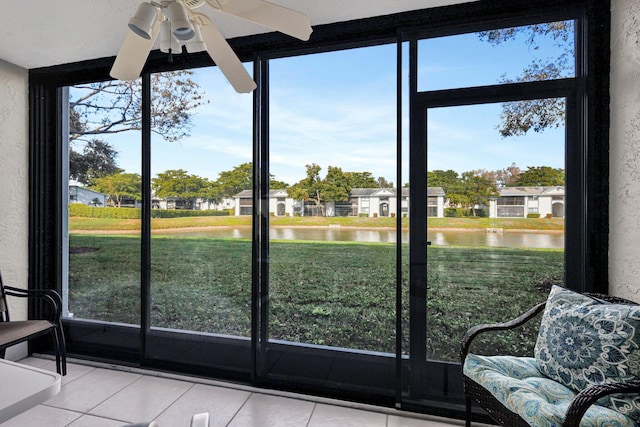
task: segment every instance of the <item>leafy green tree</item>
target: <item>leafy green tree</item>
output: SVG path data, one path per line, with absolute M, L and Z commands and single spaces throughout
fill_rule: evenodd
M 475 205 L 483 205 L 488 206 L 490 198 L 498 196 L 499 194 L 497 190 L 495 182 L 490 181 L 482 176 L 477 174 L 472 171 L 462 173 L 461 178 L 461 188 L 460 198 L 462 206 L 470 209 L 473 216 L 476 216 Z
M 541 39 L 552 40 L 558 53 L 554 57 L 542 59 L 535 59 L 517 76 L 513 78 L 503 77 L 501 83 L 527 82 L 562 78 L 572 76 L 574 72 L 574 22 L 569 20 L 527 26 L 486 31 L 479 33 L 480 39 L 495 45 L 499 45 L 523 37 L 529 50 L 534 51 L 540 48 Z M 501 123 L 498 129 L 503 137 L 525 134 L 531 130 L 539 132 L 549 128 L 555 128 L 565 125 L 565 98 L 543 98 L 536 100 L 515 101 L 502 104 Z
M 352 188 L 379 188 L 379 183 L 373 176 L 370 172 L 344 172 L 343 174 L 345 179 L 347 180 L 347 184 L 350 188 L 349 189 L 350 192 Z M 331 167 L 329 167 L 328 172 L 329 176 L 329 171 Z M 342 172 L 341 168 L 339 172 Z
M 253 175 L 253 167 L 251 162 L 247 162 L 234 167 L 231 171 L 226 171 L 220 172 L 218 178 L 215 180 L 219 198 L 226 197 L 231 197 L 244 190 L 252 189 Z
M 91 187 L 96 179 L 124 171 L 117 166 L 117 161 L 118 153 L 110 144 L 98 139 L 91 139 L 84 146 L 82 153 L 77 152 L 71 147 L 69 151 L 69 174 L 70 178 Z
M 322 183 L 323 185 L 323 202 L 330 201 L 347 201 L 353 187 L 351 181 L 355 175 L 357 180 L 361 180 L 362 176 L 358 174 L 350 173 L 344 173 L 341 168 L 338 167 L 328 166 L 327 173 Z
M 193 209 L 196 198 L 202 198 L 206 199 L 209 195 L 210 186 L 207 179 L 195 175 L 189 174 L 183 169 L 169 170 L 162 173 L 158 173 L 152 180 L 152 190 L 154 190 L 157 197 L 168 199 L 169 198 L 175 198 L 182 201 L 188 209 Z
M 271 174 L 270 177 L 269 189 L 287 189 L 289 186 L 289 184 L 283 181 L 280 181 L 275 179 L 275 175 Z
M 313 201 L 318 209 L 324 216 L 324 210 L 322 205 L 324 194 L 324 184 L 322 179 L 320 176 L 321 167 L 314 163 L 306 165 L 306 177 L 297 183 L 288 188 L 287 192 L 289 196 L 296 200 Z
M 108 176 L 97 178 L 94 184 L 91 188 L 95 191 L 106 194 L 113 205 L 120 207 L 123 200 L 128 199 L 141 200 L 141 178 L 139 174 L 129 173 L 117 173 Z
M 377 188 L 378 181 L 368 172 L 344 172 L 340 167 L 328 166 L 325 178 L 320 177 L 321 168 L 318 164 L 313 163 L 306 165 L 306 177 L 297 183 L 287 188 L 288 195 L 294 199 L 314 202 L 318 211 L 325 215 L 324 205 L 326 202 L 343 201 L 348 201 L 353 188 Z
M 234 167 L 231 171 L 224 171 L 220 173 L 215 183 L 216 200 L 220 200 L 224 197 L 231 197 L 244 190 L 248 190 L 252 189 L 253 175 L 253 167 L 251 162 L 247 162 Z M 288 183 L 274 179 L 276 175 L 270 174 L 269 189 L 285 189 L 289 187 Z
M 514 183 L 514 186 L 564 186 L 564 170 L 559 168 L 554 168 L 547 166 L 541 166 L 539 167 L 528 167 L 526 171 L 520 173 L 517 179 Z
M 445 193 L 449 193 L 457 189 L 460 185 L 460 179 L 459 175 L 456 171 L 449 169 L 451 170 L 436 170 L 427 172 L 427 181 L 429 187 L 442 187 Z

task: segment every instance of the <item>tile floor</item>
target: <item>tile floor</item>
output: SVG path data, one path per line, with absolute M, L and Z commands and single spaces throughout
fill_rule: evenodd
M 128 423 L 156 420 L 160 427 L 188 427 L 193 413 L 210 412 L 210 427 L 287 426 L 299 426 L 428 427 L 450 427 L 462 424 L 459 422 L 401 413 L 392 409 L 375 407 L 287 393 L 279 393 L 222 383 L 172 375 L 161 375 L 138 370 L 111 369 L 107 366 L 70 363 L 59 394 L 42 404 L 1 424 L 0 427 L 56 427 L 60 426 L 81 427 L 121 427 Z M 55 371 L 54 361 L 48 359 L 28 358 L 19 362 L 44 369 Z

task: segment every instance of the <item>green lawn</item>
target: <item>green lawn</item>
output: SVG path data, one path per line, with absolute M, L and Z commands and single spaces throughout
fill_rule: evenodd
M 560 218 L 540 218 L 536 219 L 518 218 L 490 218 L 468 217 L 466 218 L 428 218 L 428 226 L 434 228 L 484 229 L 489 228 L 518 229 L 560 231 L 564 230 L 564 220 Z M 293 227 L 298 226 L 304 227 L 313 226 L 333 226 L 374 228 L 379 227 L 396 227 L 396 218 L 342 217 L 270 217 L 271 226 Z M 153 230 L 164 229 L 200 227 L 234 227 L 251 226 L 252 217 L 248 216 L 215 216 L 207 217 L 152 218 L 152 226 Z M 69 231 L 88 230 L 140 230 L 141 224 L 140 219 L 113 219 L 101 218 L 69 217 Z M 410 226 L 409 218 L 402 218 L 403 228 Z
M 278 242 L 271 242 L 270 259 L 269 329 L 271 338 L 290 341 L 394 353 L 395 340 L 395 246 L 389 244 Z M 563 268 L 563 252 L 515 249 L 430 247 L 428 270 L 428 347 L 430 358 L 457 361 L 460 337 L 473 324 L 508 320 L 547 296 L 538 285 L 561 280 Z M 242 336 L 250 336 L 251 244 L 249 240 L 175 237 L 153 237 L 152 242 L 152 321 L 155 326 Z M 139 317 L 140 250 L 139 239 L 125 236 L 75 235 L 71 234 L 70 247 L 96 248 L 94 252 L 72 253 L 70 257 L 69 286 L 69 308 L 74 317 L 137 324 Z M 531 344 L 533 331 L 525 331 L 515 338 L 500 338 L 499 342 L 522 354 Z M 408 332 L 406 282 L 404 288 L 404 335 Z M 495 347 L 495 341 L 484 346 Z

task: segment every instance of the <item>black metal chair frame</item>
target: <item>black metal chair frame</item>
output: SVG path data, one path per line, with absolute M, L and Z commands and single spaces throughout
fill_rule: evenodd
M 512 412 L 499 402 L 489 391 L 469 378 L 463 375 L 466 406 L 466 427 L 471 427 L 471 412 L 472 402 L 483 408 L 496 422 L 503 426 L 514 427 L 529 427 L 528 423 L 517 414 Z M 582 417 L 592 404 L 596 403 L 600 399 L 608 395 L 622 393 L 640 393 L 640 379 L 626 383 L 613 383 L 593 386 L 582 391 L 576 396 L 567 411 L 563 427 L 579 427 Z M 481 334 L 514 329 L 533 319 L 545 309 L 546 301 L 537 305 L 522 315 L 508 322 L 496 324 L 484 324 L 475 326 L 468 330 L 462 340 L 461 349 L 461 363 L 464 364 L 472 343 L 475 338 Z M 638 305 L 637 303 L 625 299 L 606 295 L 589 293 L 585 295 L 601 299 L 611 303 Z
M 16 326 L 5 329 L 0 329 L 0 334 L 5 333 L 12 338 L 4 339 L 0 346 L 0 357 L 4 358 L 6 349 L 19 343 L 26 342 L 34 338 L 48 334 L 50 335 L 54 348 L 56 360 L 56 369 L 59 374 L 66 375 L 66 348 L 64 334 L 61 322 L 61 311 L 62 305 L 60 296 L 55 290 L 28 290 L 3 285 L 1 273 L 0 276 L 0 323 L 6 322 Z M 9 306 L 7 302 L 7 296 L 22 298 L 41 300 L 49 306 L 49 318 L 41 320 L 10 321 Z M 49 323 L 44 325 L 43 321 Z

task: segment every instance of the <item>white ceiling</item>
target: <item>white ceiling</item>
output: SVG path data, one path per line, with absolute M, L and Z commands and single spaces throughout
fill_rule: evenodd
M 126 33 L 128 20 L 134 13 L 141 0 L 2 0 L 2 11 L 0 18 L 0 59 L 28 69 L 61 64 L 116 55 Z M 301 11 L 310 17 L 312 26 L 355 19 L 466 2 L 475 0 L 271 0 L 271 2 Z M 208 14 L 224 35 L 228 38 L 266 32 L 271 30 L 231 16 L 222 14 L 205 5 L 198 10 Z

